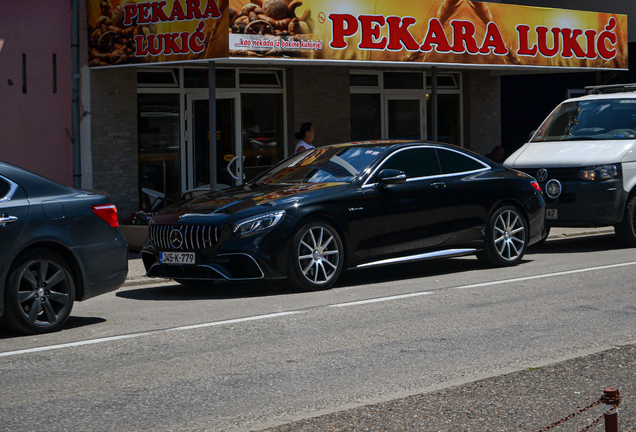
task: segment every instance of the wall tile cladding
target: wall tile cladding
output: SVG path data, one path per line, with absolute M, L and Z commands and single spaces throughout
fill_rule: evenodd
M 293 98 L 293 103 L 288 106 L 288 112 L 292 114 L 290 125 L 295 133 L 299 131 L 301 124 L 305 122 L 312 122 L 316 130 L 314 145 L 319 147 L 326 145 L 350 141 L 350 99 L 349 72 L 348 68 L 316 66 L 298 66 L 288 69 L 288 90 L 291 86 L 291 94 L 288 100 Z M 297 141 L 292 132 L 289 136 L 289 154 L 293 154 Z
M 491 75 L 489 71 L 473 71 L 464 71 L 464 127 L 465 147 L 481 154 L 488 154 L 494 146 L 501 145 L 501 96 L 500 77 Z
M 117 207 L 120 218 L 125 218 L 139 209 L 138 180 L 138 152 L 136 68 L 119 68 L 115 69 L 91 69 L 91 141 L 93 164 L 93 189 L 108 191 L 112 200 Z

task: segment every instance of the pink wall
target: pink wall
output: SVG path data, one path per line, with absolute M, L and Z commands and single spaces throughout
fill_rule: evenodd
M 34 0 L 0 0 L 0 93 L 0 160 L 20 166 L 68 186 L 73 186 L 71 94 L 71 2 L 67 0 L 52 0 L 48 1 Z M 57 92 L 53 93 L 53 53 L 57 58 Z M 23 91 L 23 54 L 26 54 L 26 95 Z

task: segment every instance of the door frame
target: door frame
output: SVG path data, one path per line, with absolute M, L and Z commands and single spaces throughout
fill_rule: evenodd
M 191 93 L 185 95 L 185 111 L 184 120 L 185 140 L 183 149 L 186 156 L 186 163 L 181 166 L 182 178 L 185 179 L 184 190 L 188 190 L 194 188 L 194 139 L 194 129 L 193 125 L 194 111 L 194 107 L 193 102 L 203 100 L 208 101 L 209 97 L 207 93 Z M 241 135 L 241 100 L 239 92 L 224 92 L 221 94 L 217 93 L 216 100 L 221 100 L 228 99 L 233 100 L 233 117 L 234 121 L 233 150 L 234 156 L 239 158 L 236 163 L 239 170 L 239 178 L 243 171 L 242 162 L 242 148 L 240 139 Z M 234 182 L 241 185 L 242 179 Z M 215 167 L 210 167 L 210 169 L 215 169 Z

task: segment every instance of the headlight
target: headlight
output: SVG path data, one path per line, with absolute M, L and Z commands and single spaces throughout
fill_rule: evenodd
M 233 233 L 239 237 L 244 237 L 260 231 L 272 228 L 281 221 L 286 212 L 281 210 L 250 218 L 233 223 Z
M 578 177 L 583 180 L 587 180 L 591 181 L 598 180 L 607 180 L 619 177 L 618 176 L 618 169 L 616 165 L 603 165 L 601 166 L 586 167 L 580 171 Z

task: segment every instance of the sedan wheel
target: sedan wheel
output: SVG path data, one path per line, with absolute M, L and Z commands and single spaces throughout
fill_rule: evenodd
M 49 332 L 57 330 L 65 323 L 70 314 L 75 297 L 75 284 L 67 263 L 57 254 L 51 251 L 43 249 L 36 249 L 30 251 L 17 259 L 9 278 L 9 282 L 5 293 L 6 299 L 5 304 L 6 324 L 18 332 L 28 334 L 36 334 Z
M 290 283 L 296 288 L 307 291 L 321 290 L 330 288 L 336 281 L 343 267 L 343 247 L 342 242 L 336 230 L 327 223 L 319 222 L 309 222 L 296 233 L 293 239 L 288 262 Z
M 528 226 L 525 218 L 519 210 L 513 206 L 504 206 L 495 211 L 489 220 L 486 229 L 484 250 L 477 254 L 479 259 L 491 265 L 498 266 L 510 266 L 518 264 L 522 259 L 527 247 L 528 230 Z

